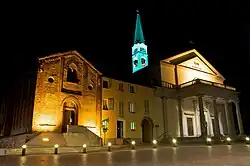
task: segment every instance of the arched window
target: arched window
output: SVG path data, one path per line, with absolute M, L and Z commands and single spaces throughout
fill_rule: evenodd
M 67 82 L 78 83 L 79 81 L 77 77 L 77 71 L 74 69 L 68 68 L 67 75 Z

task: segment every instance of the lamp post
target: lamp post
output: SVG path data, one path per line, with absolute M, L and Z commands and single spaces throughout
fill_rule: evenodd
M 227 137 L 226 140 L 228 145 L 231 145 L 231 141 L 232 141 L 230 137 Z
M 22 156 L 25 156 L 26 152 L 27 145 L 22 145 Z
M 83 146 L 83 153 L 86 153 L 87 151 L 86 147 L 87 149 L 87 145 L 85 144 L 83 144 L 82 148 Z
M 60 145 L 56 144 L 54 146 L 54 154 L 58 154 L 58 150 L 59 146 Z
M 206 144 L 209 146 L 211 146 L 212 142 L 212 140 L 209 136 L 206 140 Z
M 110 141 L 108 144 L 108 151 L 111 151 L 111 147 L 112 145 Z
M 157 144 L 157 140 L 153 140 L 152 142 L 153 144 L 153 148 L 156 148 Z
M 135 146 L 136 142 L 135 141 L 131 141 L 131 148 L 134 149 L 135 149 Z
M 176 147 L 177 145 L 177 139 L 173 138 L 172 141 L 172 146 Z
M 246 144 L 250 144 L 250 138 L 249 137 L 245 137 L 245 140 Z

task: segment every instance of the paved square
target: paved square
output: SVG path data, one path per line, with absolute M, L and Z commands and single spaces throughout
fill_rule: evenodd
M 85 165 L 90 166 L 250 166 L 250 146 L 246 145 L 222 145 L 220 146 L 214 146 L 210 147 L 204 146 L 184 146 L 175 148 L 169 147 L 161 147 L 157 149 L 147 148 L 142 148 L 134 150 L 127 150 L 108 152 L 102 152 L 83 154 L 76 153 L 57 155 L 40 155 L 18 156 L 10 156 L 2 157 L 0 161 L 0 166 L 81 166 Z

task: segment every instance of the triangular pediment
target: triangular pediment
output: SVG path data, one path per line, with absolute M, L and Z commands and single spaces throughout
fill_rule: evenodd
M 164 62 L 175 65 L 183 66 L 204 72 L 215 75 L 223 79 L 224 81 L 224 77 L 208 62 L 199 52 L 194 49 L 185 52 L 171 57 L 161 61 Z
M 179 64 L 179 65 L 183 66 L 197 70 L 198 70 L 211 74 L 215 74 L 216 76 L 216 73 L 212 70 L 198 57 L 194 57 L 194 58 L 187 60 Z

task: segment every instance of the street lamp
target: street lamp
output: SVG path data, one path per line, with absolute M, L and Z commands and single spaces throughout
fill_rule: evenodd
M 177 146 L 177 141 L 174 137 L 172 140 L 172 146 Z
M 27 145 L 22 145 L 22 156 L 25 156 L 26 152 Z
M 207 145 L 211 145 L 212 143 L 212 139 L 208 137 L 206 140 Z
M 131 148 L 134 149 L 135 149 L 135 146 L 136 142 L 135 141 L 131 141 Z
M 55 150 L 54 148 L 54 154 L 58 154 L 58 150 L 59 146 L 60 145 L 56 144 L 54 146 Z
M 108 142 L 108 151 L 111 151 L 111 146 L 112 146 L 111 142 Z
M 250 144 L 250 138 L 249 137 L 245 137 L 246 144 Z
M 232 140 L 230 139 L 232 138 L 228 137 L 226 139 L 228 145 L 230 145 Z
M 83 144 L 83 153 L 87 153 L 86 152 L 87 145 L 85 144 Z
M 157 140 L 153 140 L 152 142 L 153 144 L 153 148 L 156 148 L 157 142 Z

